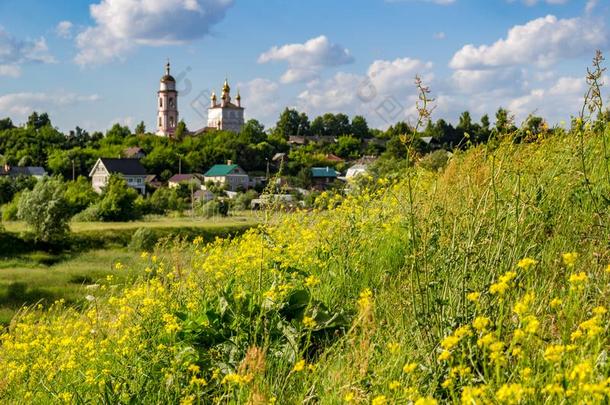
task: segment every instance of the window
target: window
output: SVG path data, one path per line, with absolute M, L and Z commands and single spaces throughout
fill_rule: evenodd
M 172 108 L 174 107 L 174 99 L 175 98 L 171 97 L 169 99 L 169 107 Z
M 174 127 L 174 117 L 170 117 L 170 127 Z
M 159 117 L 159 121 L 158 125 L 161 126 L 162 126 L 162 117 Z
M 159 107 L 163 107 L 163 99 L 161 98 L 159 98 Z

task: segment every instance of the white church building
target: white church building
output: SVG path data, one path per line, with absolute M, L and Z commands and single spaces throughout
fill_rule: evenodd
M 241 97 L 238 91 L 234 104 L 231 102 L 230 87 L 226 78 L 222 88 L 221 100 L 219 104 L 216 95 L 213 91 L 211 97 L 211 104 L 208 110 L 208 120 L 207 127 L 219 130 L 225 130 L 235 132 L 239 132 L 244 124 L 244 109 L 241 105 Z
M 211 93 L 211 103 L 208 109 L 208 115 L 207 126 L 201 130 L 195 132 L 196 135 L 210 130 L 221 130 L 230 131 L 238 133 L 244 124 L 244 107 L 241 106 L 241 97 L 238 91 L 235 102 L 232 102 L 228 81 L 225 79 L 222 89 L 221 97 L 219 103 L 215 92 Z M 165 74 L 161 79 L 158 93 L 157 120 L 157 135 L 161 136 L 170 137 L 174 135 L 179 121 L 178 104 L 178 92 L 176 89 L 176 81 L 170 73 L 170 63 L 168 61 L 165 67 Z

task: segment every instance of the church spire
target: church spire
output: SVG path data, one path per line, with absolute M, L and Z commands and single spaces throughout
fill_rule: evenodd
M 165 67 L 166 69 L 166 75 L 170 76 L 170 61 L 168 57 L 167 60 Z

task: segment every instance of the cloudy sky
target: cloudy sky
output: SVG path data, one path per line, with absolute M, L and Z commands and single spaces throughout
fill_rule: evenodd
M 542 114 L 557 123 L 576 113 L 585 87 L 583 75 L 596 49 L 610 49 L 610 0 L 185 0 L 0 0 L 0 117 L 9 116 L 19 124 L 33 110 L 48 111 L 55 125 L 64 131 L 78 125 L 90 130 L 107 129 L 114 121 L 133 126 L 142 119 L 152 129 L 156 114 L 156 92 L 166 59 L 170 57 L 173 75 L 178 79 L 180 114 L 191 130 L 204 126 L 210 91 L 217 91 L 227 75 L 234 91 L 240 89 L 247 116 L 272 126 L 283 107 L 292 106 L 313 116 L 327 111 L 365 115 L 372 126 L 383 128 L 396 121 L 413 119 L 415 93 L 412 79 L 419 73 L 430 87 L 438 105 L 433 117 L 455 121 L 462 110 L 470 110 L 475 118 L 503 106 L 522 119 L 530 113 Z

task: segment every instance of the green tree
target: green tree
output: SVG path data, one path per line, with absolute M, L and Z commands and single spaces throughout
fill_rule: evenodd
M 352 118 L 351 127 L 351 132 L 356 138 L 361 139 L 370 137 L 370 134 L 368 124 L 366 120 L 363 116 L 357 115 Z
M 178 140 L 182 140 L 187 133 L 188 135 L 188 130 L 186 125 L 184 121 L 180 120 L 178 124 L 174 133 L 174 137 Z
M 298 111 L 294 109 L 286 108 L 281 114 L 276 124 L 275 131 L 274 131 L 276 135 L 284 139 L 288 139 L 289 136 L 300 134 L 300 126 L 302 119 Z
M 146 132 L 146 127 L 144 121 L 142 121 L 136 126 L 135 130 L 135 134 L 138 135 L 144 135 Z
M 18 213 L 18 217 L 23 220 L 33 229 L 36 240 L 49 243 L 54 243 L 61 242 L 66 236 L 69 231 L 68 222 L 70 214 L 65 196 L 65 186 L 61 180 L 56 178 L 44 179 L 37 183 L 33 190 L 29 191 L 24 191 L 19 200 Z
M 121 176 L 112 175 L 109 179 L 108 184 L 103 190 L 101 199 L 97 204 L 98 214 L 101 219 L 105 221 L 126 221 L 138 219 L 140 215 L 136 208 L 135 202 L 138 197 L 138 193 L 135 189 L 128 187 L 126 182 Z
M 73 182 L 69 182 L 66 188 L 65 197 L 71 215 L 75 215 L 88 207 L 98 199 L 98 194 L 93 189 L 89 180 L 85 176 L 80 176 Z

